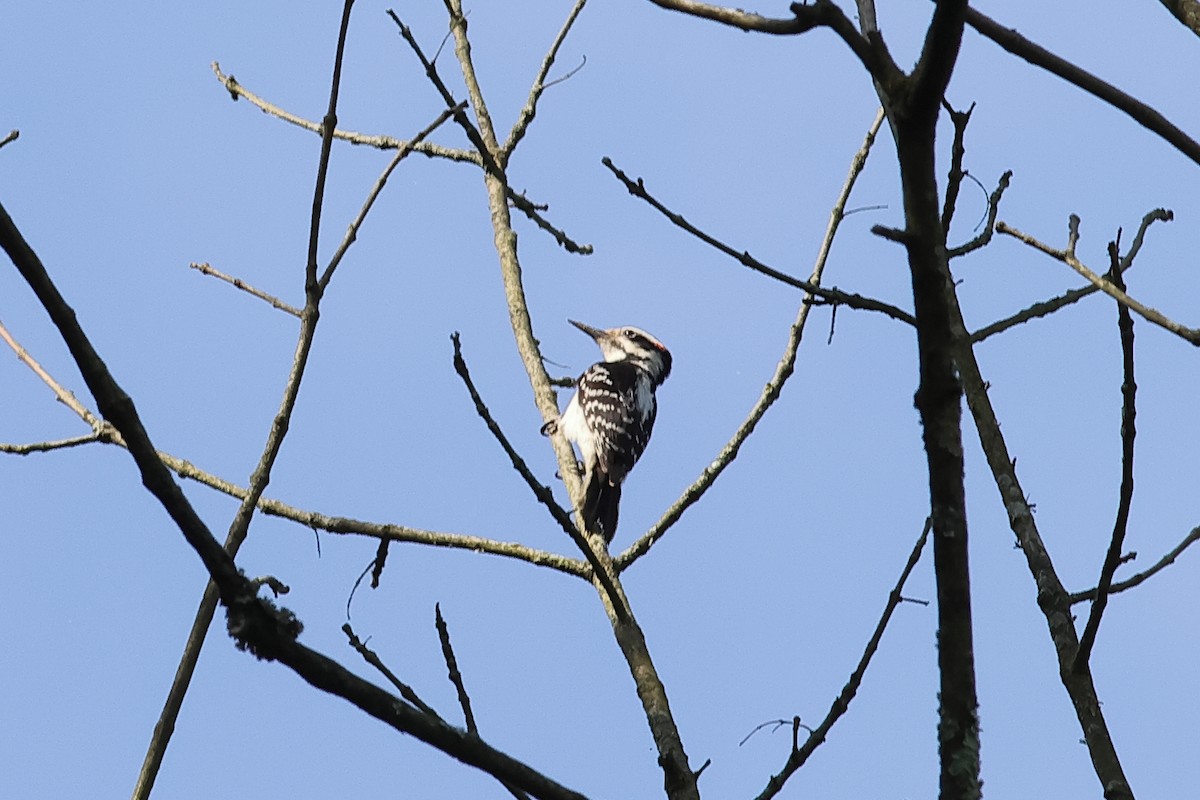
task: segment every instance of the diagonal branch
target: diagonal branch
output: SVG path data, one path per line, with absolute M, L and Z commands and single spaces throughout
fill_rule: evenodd
M 509 187 L 508 192 L 508 199 L 510 203 L 524 214 L 540 228 L 550 234 L 560 246 L 570 253 L 580 255 L 590 255 L 595 251 L 591 244 L 578 244 L 563 231 L 556 227 L 543 217 L 540 212 L 541 208 L 520 193 L 515 192 Z
M 950 259 L 964 255 L 986 246 L 993 238 L 1000 200 L 1008 187 L 1013 173 L 1009 170 L 1004 172 L 999 180 L 996 188 L 989 197 L 988 213 L 984 228 L 977 236 L 960 246 L 948 249 L 946 256 Z
M 780 772 L 772 776 L 756 800 L 768 800 L 779 793 L 788 779 L 805 763 L 812 754 L 826 739 L 833 725 L 848 711 L 849 705 L 856 695 L 869 665 L 880 644 L 883 635 L 895 610 L 903 600 L 902 592 L 908 578 L 918 562 L 932 528 L 932 518 L 927 518 L 923 529 L 894 587 L 890 593 L 882 615 L 855 669 L 823 720 L 815 729 L 810 729 L 810 733 L 804 744 L 798 747 L 794 743 L 792 751 Z
M 448 672 L 448 676 L 455 688 L 463 714 L 468 734 L 478 736 L 478 729 L 467 691 L 453 650 L 447 625 L 440 610 L 440 602 L 435 607 L 435 623 Z
M 429 124 L 403 146 L 399 148 L 368 194 L 358 214 L 350 225 L 342 241 L 331 258 L 320 278 L 319 285 L 322 292 L 326 289 L 336 269 L 350 247 L 357 238 L 357 233 L 392 173 L 402 160 L 418 145 L 451 117 L 463 111 L 466 103 L 460 103 L 443 111 Z
M 258 463 L 251 475 L 246 493 L 228 529 L 224 550 L 232 560 L 247 536 L 253 514 L 266 487 L 288 429 L 311 348 L 319 315 L 319 304 L 323 289 L 317 281 L 317 253 L 325 184 L 331 151 L 343 58 L 353 0 L 345 0 L 338 36 L 327 112 L 322 123 L 322 139 L 313 196 L 307 259 L 305 270 L 305 305 L 300 316 L 301 323 L 296 351 L 281 401 Z M 147 800 L 151 791 L 216 609 L 219 584 L 214 574 L 204 591 L 160 717 L 155 726 L 133 794 L 134 800 Z M 135 451 L 130 441 L 130 453 Z
M 548 74 L 556 59 L 558 52 L 588 0 L 576 0 L 564 23 L 550 47 L 535 77 L 527 100 L 511 130 L 506 141 L 501 149 L 502 163 L 506 163 L 519 143 L 525 135 L 530 124 L 536 115 L 538 103 L 548 85 L 546 81 Z
M 384 135 L 372 135 L 351 131 L 334 129 L 334 138 L 356 145 L 367 146 L 385 150 L 410 146 L 413 150 L 429 157 L 438 157 L 460 162 L 480 163 L 478 154 L 467 150 L 442 146 L 435 143 L 423 142 L 416 144 Z M 322 135 L 322 124 L 301 117 L 285 110 L 256 95 L 230 75 L 225 75 L 216 61 L 211 65 L 217 79 L 226 89 L 234 100 L 243 98 L 266 113 L 310 132 Z
M 966 22 L 979 33 L 1020 58 L 1061 78 L 1123 112 L 1147 129 L 1159 136 L 1196 163 L 1200 165 L 1200 143 L 1190 137 L 1156 110 L 1110 84 L 1038 45 L 1011 29 L 1005 27 L 973 8 L 967 8 Z
M 1182 24 L 1198 36 L 1200 36 L 1200 2 L 1196 0 L 1160 0 L 1161 4 Z
M 645 201 L 678 227 L 751 269 L 834 304 L 842 304 L 854 309 L 874 311 L 911 325 L 915 325 L 915 318 L 907 312 L 893 305 L 857 294 L 847 293 L 834 288 L 824 288 L 811 281 L 803 281 L 774 269 L 755 259 L 746 251 L 741 252 L 694 226 L 681 215 L 672 211 L 645 189 L 643 179 L 632 180 L 606 156 L 602 162 L 626 188 L 633 195 Z
M 794 2 L 789 9 L 794 16 L 787 18 L 770 18 L 736 8 L 730 8 L 692 0 L 650 0 L 654 5 L 742 30 L 782 36 L 803 34 L 817 27 L 829 27 L 839 36 L 872 74 L 895 71 L 894 65 L 879 58 L 843 11 L 830 0 L 817 0 L 812 4 Z
M 1076 672 L 1070 668 L 1078 649 L 1078 639 L 1070 611 L 1071 602 L 1038 529 L 1032 510 L 1022 487 L 988 393 L 988 385 L 982 374 L 967 332 L 956 293 L 951 292 L 952 329 L 956 344 L 956 363 L 978 436 L 1013 532 L 1024 555 L 1036 589 L 1036 601 L 1045 619 L 1058 661 L 1060 678 L 1072 703 L 1097 776 L 1102 786 L 1106 800 L 1132 800 L 1133 794 L 1116 751 L 1089 668 Z
M 462 355 L 458 332 L 451 336 L 454 346 L 454 368 L 466 386 L 478 413 L 510 459 L 514 467 L 526 482 L 540 502 L 544 504 L 554 518 L 580 549 L 591 565 L 594 578 L 599 581 L 619 618 L 626 619 L 629 613 L 613 580 L 599 556 L 589 544 L 584 535 L 572 521 L 569 515 L 554 499 L 551 490 L 546 486 L 539 483 L 525 462 L 515 450 L 491 415 L 474 385 Z
M 436 711 L 422 700 L 410 686 L 402 681 L 388 668 L 374 651 L 367 647 L 365 642 L 359 639 L 348 622 L 341 627 L 348 638 L 349 645 L 362 656 L 364 660 L 382 674 L 396 689 L 405 700 L 425 714 L 438 719 L 442 719 Z
M 103 439 L 106 434 L 113 433 L 111 426 L 98 418 L 77 399 L 74 394 L 57 382 L 12 336 L 5 326 L 0 321 L 0 336 L 14 352 L 19 360 L 27 366 L 53 391 L 57 399 L 79 416 L 92 429 L 93 434 Z
M 1151 567 L 1124 580 L 1112 584 L 1107 593 L 1111 595 L 1134 588 L 1175 562 L 1180 555 L 1189 547 L 1200 539 L 1200 525 L 1191 530 L 1183 540 Z M 1083 591 L 1072 593 L 1069 597 L 1070 603 L 1074 604 L 1095 599 L 1097 595 L 1097 587 Z
M 995 228 L 998 232 L 1010 235 L 1028 245 L 1068 265 L 1097 288 L 1149 321 L 1163 328 L 1196 346 L 1200 346 L 1200 330 L 1187 327 L 1170 319 L 1155 309 L 1145 305 L 1130 296 L 1111 281 L 1104 278 L 1092 271 L 1075 256 L 1073 243 L 1069 243 L 1068 248 L 1060 250 L 1051 247 L 1003 222 L 998 222 Z M 1070 221 L 1071 239 L 1077 238 L 1079 218 L 1072 214 Z
M 0 453 L 6 453 L 20 455 L 28 455 L 33 453 L 54 451 L 102 441 L 102 434 L 94 433 L 86 435 L 62 439 L 22 444 L 0 443 Z
M 0 204 L 0 244 L 40 300 L 67 345 L 104 417 L 120 431 L 149 491 L 157 499 L 201 559 L 227 609 L 230 633 L 239 646 L 261 659 L 280 661 L 316 688 L 345 699 L 369 715 L 458 759 L 514 785 L 542 800 L 584 800 L 583 795 L 569 789 L 479 739 L 424 714 L 343 668 L 340 664 L 296 641 L 300 625 L 293 615 L 258 597 L 253 583 L 240 573 L 230 554 L 214 538 L 160 460 L 130 397 L 121 389 L 79 325 L 75 314 L 55 287 L 44 267 Z
M 1117 306 L 1123 367 L 1121 432 L 1122 462 L 1118 509 L 1110 544 L 1102 567 L 1090 613 L 1082 633 L 1072 669 L 1077 672 L 1088 663 L 1107 602 L 1113 577 L 1121 561 L 1121 555 L 1127 529 L 1134 487 L 1134 446 L 1136 434 L 1136 386 L 1134 370 L 1134 329 L 1133 320 L 1128 308 L 1118 302 Z M 1108 250 L 1111 264 L 1109 277 L 1122 291 L 1125 285 L 1121 275 L 1118 242 L 1109 242 Z
M 741 447 L 770 407 L 779 397 L 783 387 L 793 371 L 798 349 L 811 306 L 811 292 L 801 304 L 797 317 L 791 328 L 785 350 L 772 377 L 747 417 L 716 457 L 652 527 L 615 560 L 617 570 L 622 571 L 647 552 L 681 517 L 684 512 L 702 496 L 737 455 Z M 880 109 L 870 127 L 862 145 L 853 158 L 847 178 L 830 212 L 830 219 L 814 267 L 809 284 L 818 289 L 833 241 L 845 213 L 845 207 L 858 177 L 862 171 L 885 115 Z
M 976 343 L 1017 325 L 1033 319 L 1046 316 L 1061 308 L 1074 303 L 1101 290 L 1093 285 L 1087 285 L 1067 292 L 1050 300 L 1036 303 L 1007 318 L 998 321 L 978 330 L 971 334 L 970 339 L 972 344 Z M 1151 211 L 1144 215 L 1133 241 L 1127 253 L 1120 261 L 1120 269 L 1122 273 L 1132 268 L 1134 260 L 1142 247 L 1147 229 L 1153 222 L 1173 220 L 1172 212 L 1160 208 Z M 995 222 L 993 217 L 989 223 L 989 229 L 994 228 Z
M 295 307 L 264 291 L 257 289 L 239 278 L 230 276 L 214 268 L 207 262 L 201 263 L 193 262 L 188 265 L 203 274 L 218 278 L 251 295 L 265 301 L 275 308 L 285 312 L 297 318 L 301 317 L 301 311 Z

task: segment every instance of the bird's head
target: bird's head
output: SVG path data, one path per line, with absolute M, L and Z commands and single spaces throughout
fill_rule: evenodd
M 630 361 L 641 367 L 649 374 L 654 385 L 658 386 L 669 376 L 672 364 L 672 356 L 665 346 L 656 338 L 640 328 L 629 326 L 607 329 L 600 329 L 569 319 L 570 323 L 593 338 L 602 351 L 605 362 Z

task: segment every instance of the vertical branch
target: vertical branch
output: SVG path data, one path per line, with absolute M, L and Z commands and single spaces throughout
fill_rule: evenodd
M 226 538 L 225 549 L 233 557 L 246 538 L 252 515 L 270 479 L 270 474 L 287 432 L 307 362 L 319 314 L 319 304 L 322 291 L 317 275 L 317 258 L 321 211 L 334 131 L 336 127 L 336 110 L 344 51 L 353 0 L 345 0 L 338 37 L 328 109 L 323 121 L 322 140 L 315 185 L 305 277 L 305 306 L 301 314 L 301 326 L 292 368 L 289 374 L 283 397 L 258 464 L 251 476 L 247 492 L 233 519 Z M 210 580 L 204 591 L 178 667 L 159 719 L 155 726 L 144 762 L 133 791 L 133 800 L 145 800 L 149 797 L 172 733 L 218 602 L 216 585 Z
M 1071 598 L 1064 588 L 1038 529 L 1032 511 L 1015 470 L 1015 462 L 1008 449 L 988 393 L 988 385 L 979 368 L 956 295 L 952 295 L 954 331 L 958 346 L 957 363 L 980 442 L 1018 543 L 1024 554 L 1037 590 L 1037 603 L 1045 618 L 1058 660 L 1060 677 L 1074 707 L 1095 771 L 1107 800 L 1134 800 L 1110 734 L 1089 668 L 1085 663 L 1079 670 L 1073 668 L 1079 645 L 1071 610 Z
M 962 386 L 955 361 L 956 339 L 953 326 L 954 288 L 950 273 L 935 171 L 935 134 L 938 111 L 955 64 L 964 24 L 965 0 L 938 2 L 926 35 L 922 53 L 911 75 L 898 83 L 878 79 L 875 84 L 888 113 L 896 142 L 904 203 L 905 227 L 896 238 L 906 246 L 917 322 L 919 383 L 914 402 L 920 416 L 928 469 L 938 614 L 939 724 L 940 795 L 945 800 L 973 800 L 981 796 L 979 727 L 975 673 L 961 419 Z
M 1123 377 L 1122 388 L 1123 402 L 1121 423 L 1122 469 L 1117 515 L 1110 543 L 1100 575 L 1089 615 L 1072 666 L 1072 672 L 1078 672 L 1088 664 L 1103 613 L 1106 607 L 1114 574 L 1120 563 L 1123 544 L 1126 534 L 1134 486 L 1133 472 L 1136 410 L 1136 385 L 1134 371 L 1134 327 L 1131 313 L 1125 305 L 1117 303 L 1121 347 L 1123 359 Z M 1125 290 L 1117 244 L 1114 240 L 1108 247 L 1111 265 L 1109 278 L 1121 291 Z
M 557 419 L 560 411 L 532 327 L 509 206 L 510 189 L 503 165 L 509 154 L 500 151 L 470 55 L 467 27 L 460 0 L 445 0 L 468 95 L 478 122 L 478 130 L 462 115 L 455 117 L 475 146 L 479 147 L 497 254 L 514 338 L 533 391 L 535 403 L 546 423 Z M 661 681 L 654 666 L 642 631 L 635 619 L 609 555 L 597 537 L 578 536 L 573 538 L 594 563 L 599 563 L 607 581 L 595 576 L 593 581 L 611 623 L 618 646 L 626 660 L 658 751 L 667 795 L 672 800 L 699 800 L 695 776 L 691 769 Z M 578 516 L 582 495 L 573 448 L 559 433 L 550 436 L 559 464 L 559 470 Z M 452 101 L 433 64 L 422 53 L 411 33 L 393 13 L 402 34 L 424 65 L 428 76 L 450 106 Z

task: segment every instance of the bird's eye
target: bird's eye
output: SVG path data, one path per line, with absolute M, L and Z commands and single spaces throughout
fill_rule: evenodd
M 638 338 L 638 334 L 633 328 L 628 328 L 623 331 L 623 335 L 628 338 L 634 339 Z

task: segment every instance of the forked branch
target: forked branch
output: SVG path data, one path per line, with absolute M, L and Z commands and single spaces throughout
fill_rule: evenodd
M 870 127 L 860 148 L 854 156 L 845 182 L 831 209 L 829 221 L 809 280 L 804 283 L 813 289 L 801 302 L 796 319 L 791 327 L 785 349 L 772 376 L 746 418 L 715 458 L 651 528 L 614 561 L 618 570 L 623 570 L 647 552 L 682 517 L 683 513 L 701 497 L 736 457 L 741 447 L 782 392 L 783 387 L 793 372 L 800 343 L 812 305 L 811 301 L 815 292 L 824 291 L 819 286 L 835 236 L 845 215 L 845 208 L 855 184 L 862 171 L 884 118 L 881 108 Z

